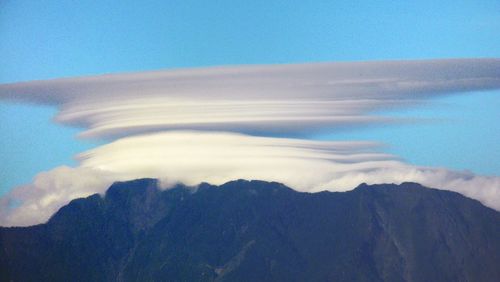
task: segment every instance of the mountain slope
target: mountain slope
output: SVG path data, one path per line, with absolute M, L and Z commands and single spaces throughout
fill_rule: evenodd
M 5 281 L 298 281 L 500 281 L 500 213 L 456 193 L 426 188 L 414 183 L 404 183 L 400 185 L 361 185 L 353 191 L 340 193 L 324 192 L 311 194 L 297 192 L 281 184 L 258 181 L 233 181 L 217 187 L 207 184 L 200 185 L 196 191 L 181 185 L 166 191 L 157 190 L 157 180 L 143 179 L 112 184 L 104 197 L 97 195 L 75 200 L 59 210 L 46 224 L 23 228 L 0 228 L 0 280 Z

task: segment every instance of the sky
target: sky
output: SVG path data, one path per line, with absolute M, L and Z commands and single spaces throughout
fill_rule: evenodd
M 349 62 L 462 58 L 500 58 L 500 3 L 496 1 L 416 1 L 409 3 L 398 1 L 227 1 L 0 1 L 0 75 L 0 83 L 9 83 L 60 78 L 198 67 L 285 64 L 324 62 Z M 412 165 L 437 167 L 497 177 L 500 173 L 500 111 L 500 90 L 473 90 L 457 94 L 453 92 L 438 96 L 407 108 L 385 107 L 379 110 L 381 115 L 416 119 L 409 123 L 383 123 L 372 126 L 345 127 L 339 130 L 325 130 L 309 134 L 306 139 L 341 141 L 352 140 L 383 142 L 382 152 L 396 156 Z M 35 181 L 38 173 L 62 166 L 76 166 L 80 163 L 74 156 L 107 143 L 103 138 L 83 139 L 75 137 L 85 129 L 54 122 L 59 105 L 0 101 L 0 157 L 0 194 L 6 194 L 14 188 Z M 274 133 L 270 137 L 289 137 Z

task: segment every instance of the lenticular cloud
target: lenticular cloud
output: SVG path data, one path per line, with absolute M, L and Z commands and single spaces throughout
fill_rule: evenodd
M 27 225 L 41 222 L 71 198 L 103 191 L 112 181 L 146 177 L 160 178 L 165 187 L 177 181 L 192 185 L 205 181 L 217 184 L 240 178 L 280 181 L 298 190 L 313 192 L 324 190 L 345 191 L 363 182 L 372 183 L 415 181 L 429 186 L 458 191 L 500 211 L 500 177 L 475 176 L 468 172 L 456 172 L 441 168 L 416 167 L 405 163 L 396 156 L 382 153 L 378 142 L 344 142 L 307 140 L 309 134 L 321 131 L 331 131 L 344 126 L 352 127 L 406 121 L 374 114 L 383 110 L 399 107 L 410 107 L 434 96 L 466 91 L 500 88 L 500 59 L 469 59 L 465 60 L 448 60 L 318 64 L 211 68 L 73 78 L 0 85 L 0 99 L 14 101 L 54 105 L 59 108 L 56 122 L 85 128 L 80 137 L 110 139 L 109 143 L 78 155 L 80 166 L 76 168 L 61 167 L 39 175 L 32 184 L 15 189 L 0 201 L 0 225 Z M 12 209 L 12 201 L 22 203 Z
M 394 122 L 395 119 L 372 114 L 376 111 L 397 107 L 408 107 L 431 96 L 464 91 L 496 88 L 500 86 L 500 60 L 490 59 L 471 59 L 465 60 L 404 61 L 384 62 L 336 63 L 265 66 L 225 67 L 124 74 L 27 82 L 0 86 L 0 98 L 4 99 L 56 105 L 60 109 L 56 122 L 84 127 L 81 137 L 93 138 L 110 137 L 114 138 L 147 132 L 155 132 L 163 130 L 187 130 L 224 131 L 263 135 L 302 135 L 323 129 L 334 129 L 340 126 Z

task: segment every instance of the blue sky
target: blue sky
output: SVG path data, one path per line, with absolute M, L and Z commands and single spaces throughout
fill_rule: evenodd
M 496 1 L 415 1 L 409 4 L 402 1 L 247 1 L 96 1 L 7 1 L 0 1 L 0 83 L 97 74 L 200 66 L 372 60 L 480 57 L 500 57 L 500 3 Z M 413 164 L 465 169 L 484 174 L 500 174 L 500 168 L 500 137 L 499 114 L 500 97 L 498 91 L 466 94 L 441 98 L 433 106 L 411 109 L 411 116 L 439 119 L 437 122 L 354 130 L 316 136 L 320 138 L 380 140 L 391 145 L 386 150 L 398 154 Z M 36 173 L 64 164 L 75 164 L 71 156 L 98 144 L 94 142 L 76 140 L 74 136 L 78 129 L 62 127 L 51 122 L 55 109 L 43 107 L 0 103 L 0 154 L 2 161 L 0 168 L 0 192 L 5 192 L 14 186 L 29 182 Z M 393 115 L 409 114 L 401 110 Z

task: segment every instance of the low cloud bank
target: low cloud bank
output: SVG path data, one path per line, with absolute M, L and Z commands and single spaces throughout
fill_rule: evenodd
M 95 193 L 101 193 L 105 191 L 113 181 L 108 177 L 112 176 L 93 169 L 81 168 L 73 168 L 65 166 L 61 166 L 53 169 L 51 171 L 39 173 L 30 184 L 17 187 L 12 190 L 6 195 L 0 198 L 0 226 L 27 226 L 46 222 L 52 214 L 75 198 L 85 197 Z

